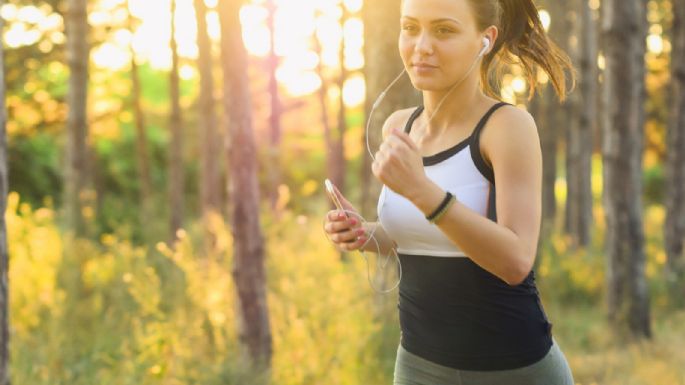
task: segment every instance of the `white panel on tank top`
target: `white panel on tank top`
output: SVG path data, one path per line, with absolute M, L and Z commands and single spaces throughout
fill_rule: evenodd
M 424 214 L 408 200 L 390 189 L 384 185 L 381 191 L 377 207 L 377 213 L 380 221 L 387 234 L 396 242 L 398 247 L 397 252 L 403 254 L 436 256 L 441 257 L 462 257 L 466 256 L 437 226 L 429 223 L 425 218 Z M 470 144 L 454 155 L 436 164 L 424 167 L 427 177 L 443 189 L 454 194 L 458 201 L 483 216 L 487 216 L 487 208 L 490 183 L 475 166 L 471 157 Z

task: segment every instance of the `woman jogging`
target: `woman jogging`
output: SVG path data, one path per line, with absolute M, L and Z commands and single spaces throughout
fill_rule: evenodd
M 552 336 L 552 327 L 541 304 L 532 269 L 538 243 L 541 214 L 542 158 L 536 123 L 526 111 L 499 100 L 497 92 L 502 65 L 516 58 L 524 69 L 533 93 L 538 69 L 544 70 L 562 101 L 566 93 L 566 72 L 574 73 L 567 56 L 547 37 L 532 0 L 403 0 L 401 8 L 399 53 L 413 86 L 423 92 L 423 105 L 390 114 L 383 127 L 383 142 L 375 155 L 371 172 L 384 184 L 377 204 L 379 222 L 363 224 L 356 215 L 346 215 L 337 209 L 326 214 L 325 231 L 340 250 L 397 251 L 402 269 L 398 304 L 401 332 L 394 373 L 394 385 L 535 385 L 574 385 L 567 360 Z M 346 211 L 356 213 L 354 207 L 336 191 Z M 376 242 L 368 242 L 371 233 Z

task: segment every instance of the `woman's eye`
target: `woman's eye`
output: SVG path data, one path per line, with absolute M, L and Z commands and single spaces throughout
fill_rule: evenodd
M 443 34 L 451 33 L 452 31 L 451 29 L 445 28 L 438 28 L 437 31 L 438 33 Z
M 415 27 L 410 25 L 404 25 L 402 29 L 406 31 L 413 32 L 415 29 Z

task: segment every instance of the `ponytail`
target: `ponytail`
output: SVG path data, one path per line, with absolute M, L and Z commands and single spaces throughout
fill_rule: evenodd
M 573 67 L 569 56 L 558 47 L 549 37 L 545 31 L 539 16 L 538 10 L 532 0 L 469 0 L 481 31 L 491 25 L 498 27 L 499 35 L 491 52 L 484 58 L 481 68 L 481 80 L 486 93 L 499 99 L 497 92 L 501 87 L 501 81 L 505 67 L 501 64 L 514 64 L 518 58 L 518 62 L 523 68 L 530 90 L 528 100 L 533 97 L 536 89 L 538 68 L 543 70 L 547 74 L 560 101 L 565 100 L 567 94 L 566 79 L 566 71 L 568 70 L 572 89 L 575 85 L 575 77 Z M 494 63 L 494 68 L 494 87 L 491 80 L 491 67 Z

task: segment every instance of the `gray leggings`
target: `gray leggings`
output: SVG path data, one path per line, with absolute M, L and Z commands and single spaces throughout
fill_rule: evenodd
M 511 370 L 489 371 L 476 371 L 460 370 L 440 365 L 406 351 L 400 344 L 398 348 L 394 374 L 394 385 L 499 385 L 503 384 L 510 385 L 574 385 L 572 374 L 566 359 L 563 353 L 555 342 L 546 356 L 539 361 L 528 366 Z

